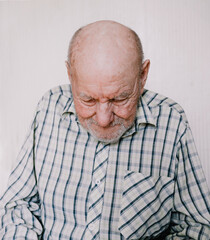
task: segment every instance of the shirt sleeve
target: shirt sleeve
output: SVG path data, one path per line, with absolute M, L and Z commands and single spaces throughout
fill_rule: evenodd
M 0 199 L 0 239 L 4 240 L 9 239 L 14 239 L 18 240 L 27 239 L 33 240 L 37 239 L 41 236 L 42 232 L 42 224 L 40 218 L 40 202 L 36 184 L 36 178 L 34 172 L 34 168 L 33 164 L 34 158 L 34 143 L 36 124 L 36 114 L 30 130 L 25 142 L 18 156 L 18 160 L 16 166 L 10 176 L 9 181 L 8 188 Z
M 170 235 L 167 236 L 166 239 L 188 239 L 205 240 L 209 240 L 210 234 L 210 217 L 209 210 L 210 196 L 208 188 L 206 181 L 197 152 L 191 131 L 189 127 L 187 127 L 185 132 L 181 138 L 178 149 L 177 158 L 177 175 L 175 180 L 174 207 L 172 214 L 171 229 Z

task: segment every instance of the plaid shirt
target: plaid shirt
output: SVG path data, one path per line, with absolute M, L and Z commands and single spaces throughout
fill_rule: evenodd
M 0 239 L 62 239 L 83 240 L 99 239 L 103 240 L 142 239 L 154 239 L 157 235 L 161 239 L 209 239 L 210 234 L 209 219 L 209 193 L 186 117 L 181 107 L 171 100 L 158 94 L 145 90 L 139 101 L 135 123 L 116 144 L 106 144 L 97 141 L 88 133 L 83 128 L 78 121 L 69 85 L 64 85 L 50 90 L 39 103 L 30 132 L 19 154 L 17 163 L 10 177 L 8 189 L 1 198 L 0 219 Z

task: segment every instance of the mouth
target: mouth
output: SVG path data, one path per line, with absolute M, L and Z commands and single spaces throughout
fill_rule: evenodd
M 113 129 L 118 128 L 121 126 L 122 127 L 123 127 L 125 126 L 121 123 L 117 123 L 111 124 L 105 127 L 101 126 L 97 123 L 92 123 L 88 124 L 88 127 L 102 130 L 103 131 L 113 131 Z

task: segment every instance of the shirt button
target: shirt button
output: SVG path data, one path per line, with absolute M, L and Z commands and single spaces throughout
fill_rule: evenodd
M 99 185 L 101 181 L 99 180 L 101 179 L 97 179 L 96 181 L 96 185 Z
M 88 226 L 89 230 L 93 231 L 94 229 L 94 224 L 92 223 L 91 222 Z

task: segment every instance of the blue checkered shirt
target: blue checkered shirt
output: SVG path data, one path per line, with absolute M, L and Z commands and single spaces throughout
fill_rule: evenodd
M 37 239 L 60 240 L 64 239 L 81 240 L 99 239 L 104 240 L 145 239 L 199 239 L 210 240 L 209 193 L 190 129 L 184 112 L 178 104 L 171 100 L 158 94 L 145 90 L 140 99 L 134 124 L 116 144 L 106 144 L 96 141 L 78 122 L 69 84 L 52 89 L 44 95 L 38 105 L 31 129 L 21 150 L 15 167 L 10 176 L 8 188 L 1 198 L 0 204 L 0 239 Z

